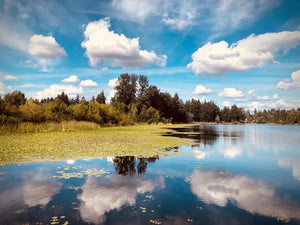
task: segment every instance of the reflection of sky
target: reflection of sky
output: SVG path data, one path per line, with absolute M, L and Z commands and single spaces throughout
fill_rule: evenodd
M 278 125 L 255 125 L 249 124 L 245 126 L 237 125 L 224 125 L 210 126 L 210 130 L 214 127 L 214 131 L 219 134 L 219 137 L 215 140 L 213 145 L 199 145 L 191 149 L 197 159 L 201 160 L 214 159 L 221 163 L 228 161 L 235 160 L 233 164 L 234 166 L 253 167 L 255 164 L 261 168 L 273 168 L 278 167 L 291 169 L 292 174 L 296 180 L 300 180 L 300 153 L 299 149 L 300 141 L 300 126 Z
M 43 206 L 48 204 L 51 200 L 54 195 L 58 193 L 62 185 L 59 183 L 53 183 L 48 179 L 48 175 L 40 171 L 38 173 L 26 172 L 21 175 L 22 179 L 18 179 L 19 185 L 16 185 L 12 188 L 8 188 L 3 191 L 1 191 L 0 196 L 0 217 L 5 218 L 9 213 L 23 209 L 25 205 L 29 207 L 32 207 L 40 205 Z M 1 224 L 1 218 L 0 221 Z
M 296 204 L 287 198 L 283 199 L 277 196 L 273 188 L 265 184 L 264 182 L 255 180 L 246 176 L 229 174 L 223 171 L 215 170 L 201 170 L 195 169 L 191 176 L 191 190 L 197 197 L 207 204 L 215 204 L 222 207 L 226 206 L 229 201 L 241 208 L 250 212 L 282 219 L 300 218 L 300 206 Z
M 297 159 L 286 157 L 282 157 L 284 158 L 279 158 L 278 161 L 278 165 L 285 168 L 292 168 L 292 172 L 294 177 L 296 180 L 300 180 L 300 159 L 295 158 Z
M 79 208 L 81 217 L 83 221 L 90 223 L 99 224 L 104 222 L 106 218 L 104 213 L 114 210 L 120 210 L 122 206 L 134 206 L 136 201 L 137 194 L 148 192 L 152 192 L 156 188 L 164 188 L 165 186 L 163 177 L 159 177 L 158 179 L 152 181 L 148 180 L 142 178 L 137 176 L 131 177 L 118 176 L 114 175 L 110 175 L 106 177 L 108 178 L 109 182 L 98 183 L 98 182 L 94 177 L 90 176 L 88 177 L 86 182 L 82 189 L 82 193 L 78 197 L 81 203 Z
M 38 182 L 26 184 L 23 187 L 23 189 L 24 203 L 30 207 L 33 207 L 39 205 L 46 205 L 49 203 L 53 196 L 59 192 L 61 185 L 55 184 L 49 182 L 43 181 L 45 182 Z
M 31 175 L 30 182 L 26 182 L 23 186 L 22 188 L 23 192 L 24 202 L 27 206 L 32 207 L 39 205 L 47 205 L 50 201 L 54 195 L 58 193 L 61 187 L 61 183 L 51 183 L 48 178 L 46 174 L 40 173 L 36 174 Z

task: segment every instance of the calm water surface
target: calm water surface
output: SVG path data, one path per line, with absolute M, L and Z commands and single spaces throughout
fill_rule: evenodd
M 174 156 L 167 154 L 163 157 L 141 158 L 133 156 L 104 158 L 87 161 L 83 160 L 60 162 L 47 162 L 5 166 L 0 168 L 0 224 L 145 224 L 300 224 L 300 126 L 260 125 L 208 125 L 174 130 L 175 134 L 169 133 L 163 134 L 193 139 L 195 144 L 191 146 L 182 146 L 174 150 L 184 154 Z

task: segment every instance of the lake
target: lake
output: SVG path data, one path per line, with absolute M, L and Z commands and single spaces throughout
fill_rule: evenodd
M 252 125 L 200 125 L 191 127 L 174 129 L 162 135 L 193 139 L 194 144 L 166 150 L 165 156 L 146 158 L 133 156 L 119 157 L 111 157 L 89 160 L 72 160 L 57 162 L 48 162 L 6 165 L 0 168 L 0 224 L 123 224 L 269 224 L 300 224 L 300 126 L 278 125 Z M 178 151 L 177 155 L 168 155 L 168 151 Z

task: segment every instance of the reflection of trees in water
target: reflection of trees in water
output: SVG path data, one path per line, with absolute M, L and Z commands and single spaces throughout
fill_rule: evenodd
M 219 136 L 218 132 L 216 131 L 215 127 L 207 127 L 193 126 L 195 127 L 179 128 L 170 128 L 177 133 L 170 132 L 167 132 L 162 135 L 165 136 L 169 136 L 173 137 L 186 138 L 194 140 L 196 143 L 200 143 L 204 145 L 213 145 Z
M 175 137 L 192 139 L 193 140 L 197 143 L 204 145 L 204 146 L 209 145 L 214 145 L 218 138 L 219 137 L 241 137 L 242 133 L 242 132 L 239 131 L 238 127 L 226 126 L 217 126 L 205 125 L 201 125 L 199 126 L 188 127 L 178 128 L 167 128 L 169 129 L 173 131 L 174 132 L 167 132 L 162 135 L 164 136 L 168 136 Z M 233 139 L 231 140 L 235 141 L 237 140 Z
M 133 156 L 118 156 L 113 158 L 115 169 L 117 173 L 125 176 L 128 175 L 132 176 L 136 174 L 136 173 L 139 174 L 145 173 L 147 168 L 148 163 L 154 163 L 158 158 L 159 160 L 159 156 L 152 157 L 146 158 L 141 158 Z

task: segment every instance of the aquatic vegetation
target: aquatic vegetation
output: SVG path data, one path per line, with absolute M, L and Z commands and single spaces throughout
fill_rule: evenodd
M 56 173 L 62 174 L 58 176 L 52 176 L 52 178 L 68 179 L 73 178 L 83 178 L 84 175 L 95 175 L 93 176 L 99 177 L 104 174 L 109 174 L 109 172 L 103 169 L 99 170 L 95 169 L 88 169 L 83 171 L 75 172 L 66 173 L 65 171 L 57 171 Z
M 96 130 L 69 132 L 26 133 L 21 134 L 17 133 L 0 135 L 0 165 L 31 162 L 62 160 L 100 158 L 110 156 L 123 156 L 130 155 L 148 157 L 167 154 L 164 148 L 169 148 L 184 145 L 190 145 L 192 141 L 173 137 L 164 137 L 159 134 L 169 131 L 168 128 L 175 127 L 178 125 L 139 125 L 137 126 L 115 127 L 101 128 Z M 168 154 L 172 154 L 171 150 Z

